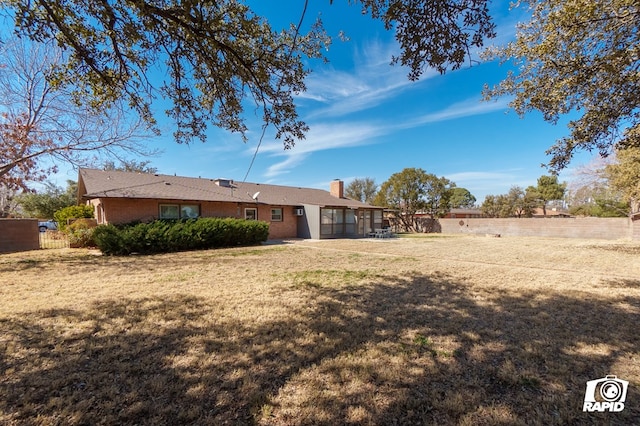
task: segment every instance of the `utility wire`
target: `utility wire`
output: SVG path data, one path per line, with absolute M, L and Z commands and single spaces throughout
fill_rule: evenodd
M 257 145 L 251 161 L 247 171 L 243 179 L 242 183 L 245 183 L 248 176 L 252 168 L 262 143 L 269 123 L 268 120 L 262 125 L 262 132 Z M 296 29 L 287 61 L 290 59 L 293 54 L 295 47 L 304 18 L 305 17 L 308 5 L 308 0 L 305 0 L 303 10 L 298 24 L 296 27 Z M 276 93 L 280 92 L 283 81 L 284 76 L 281 76 L 278 82 Z

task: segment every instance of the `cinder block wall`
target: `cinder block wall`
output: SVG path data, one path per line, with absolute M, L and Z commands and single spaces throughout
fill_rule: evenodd
M 0 219 L 0 253 L 16 252 L 21 251 L 36 250 L 40 248 L 39 243 L 38 219 Z
M 441 233 L 498 234 L 509 236 L 534 236 L 572 238 L 617 239 L 640 239 L 640 232 L 636 228 L 640 228 L 640 221 L 635 221 L 635 225 L 629 218 L 514 218 L 499 219 L 487 218 L 469 219 L 465 218 L 455 219 L 440 219 Z

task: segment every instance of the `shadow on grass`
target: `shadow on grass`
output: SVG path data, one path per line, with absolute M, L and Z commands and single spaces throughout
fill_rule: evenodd
M 615 370 L 640 355 L 640 337 L 637 332 L 640 304 L 638 298 L 602 301 L 536 293 L 477 298 L 466 287 L 443 276 L 413 276 L 379 281 L 370 285 L 335 288 L 319 282 L 301 289 L 287 288 L 282 293 L 303 291 L 310 303 L 291 312 L 289 318 L 246 322 L 221 321 L 216 315 L 216 302 L 193 296 L 178 295 L 169 299 L 109 300 L 80 311 L 60 310 L 36 312 L 26 317 L 0 318 L 0 423 L 45 424 L 515 424 L 632 424 L 640 422 L 640 396 L 637 366 L 630 378 Z M 631 382 L 625 410 L 621 413 L 582 414 L 585 382 L 613 373 Z
M 632 279 L 616 278 L 614 279 L 610 279 L 605 281 L 605 286 L 611 288 L 627 288 L 640 289 L 640 279 Z

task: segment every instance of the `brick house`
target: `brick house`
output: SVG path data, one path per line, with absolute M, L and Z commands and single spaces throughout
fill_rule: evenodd
M 228 179 L 193 178 L 156 174 L 88 169 L 80 169 L 78 181 L 79 200 L 94 207 L 94 216 L 99 224 L 118 224 L 136 221 L 205 217 L 228 217 L 267 221 L 270 225 L 269 239 L 296 238 L 307 238 L 318 239 L 366 236 L 375 229 L 382 228 L 382 208 L 372 206 L 344 197 L 344 183 L 340 180 L 331 181 L 330 191 L 315 189 L 233 181 Z

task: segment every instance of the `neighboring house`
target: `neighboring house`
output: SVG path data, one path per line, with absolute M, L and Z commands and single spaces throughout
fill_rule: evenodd
M 481 210 L 476 208 L 453 208 L 442 218 L 482 218 L 483 214 Z
M 572 217 L 568 210 L 563 209 L 554 207 L 547 207 L 546 212 L 546 217 L 542 208 L 534 208 L 532 213 L 532 217 L 537 218 L 545 218 L 543 217 L 552 218 L 568 218 Z
M 228 217 L 267 221 L 270 225 L 269 239 L 296 238 L 306 238 L 317 239 L 368 236 L 374 229 L 382 228 L 382 217 L 383 209 L 344 197 L 344 183 L 340 180 L 331 181 L 330 191 L 307 188 L 241 182 L 225 179 L 191 178 L 156 174 L 88 169 L 80 169 L 78 181 L 79 200 L 94 207 L 94 214 L 98 224 L 116 224 L 150 220 L 207 217 Z

